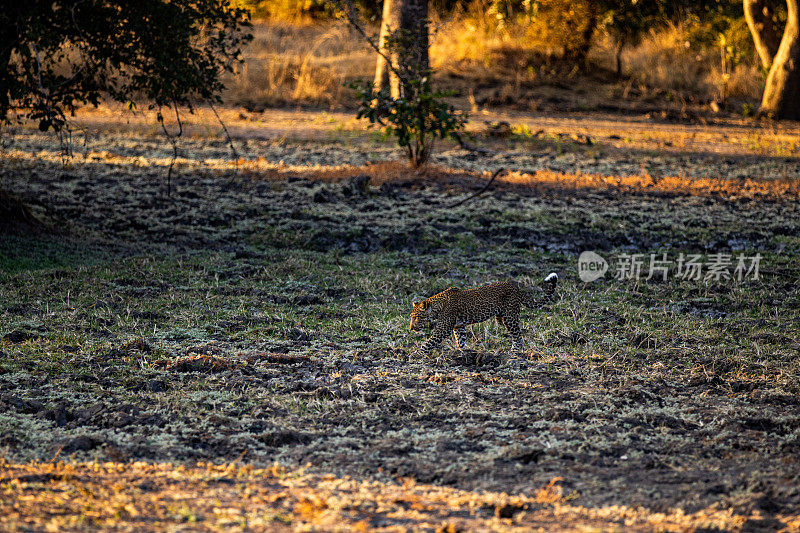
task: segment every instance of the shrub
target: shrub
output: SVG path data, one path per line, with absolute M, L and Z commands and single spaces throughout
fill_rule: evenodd
M 403 97 L 395 99 L 391 98 L 388 87 L 377 93 L 374 92 L 372 83 L 362 80 L 349 85 L 357 90 L 360 103 L 357 118 L 367 118 L 372 125 L 379 124 L 383 129 L 385 136 L 394 136 L 400 146 L 406 149 L 410 163 L 415 167 L 423 165 L 429 158 L 436 139 L 457 138 L 466 123 L 466 114 L 458 111 L 443 99 L 452 93 L 433 90 L 430 81 L 430 73 L 422 78 L 405 80 L 406 91 Z

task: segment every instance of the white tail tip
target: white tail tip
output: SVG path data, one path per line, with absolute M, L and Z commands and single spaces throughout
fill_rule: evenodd
M 556 283 L 558 279 L 558 275 L 554 272 L 549 273 L 544 279 L 545 284 L 546 283 Z

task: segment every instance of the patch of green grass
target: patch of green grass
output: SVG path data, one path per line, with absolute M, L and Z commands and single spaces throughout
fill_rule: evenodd
M 87 249 L 72 241 L 46 236 L 42 237 L 11 235 L 0 236 L 0 282 L 16 273 L 46 269 L 63 268 L 74 268 L 79 266 L 95 264 L 106 259 L 105 254 L 97 250 Z

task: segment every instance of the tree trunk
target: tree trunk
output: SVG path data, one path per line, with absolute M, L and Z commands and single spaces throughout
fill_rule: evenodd
M 778 29 L 773 18 L 774 14 L 766 0 L 744 0 L 743 5 L 745 17 L 747 23 L 754 42 L 755 47 L 764 69 L 769 69 L 775 56 L 778 51 L 780 43 Z
M 18 39 L 15 29 L 11 24 L 0 26 L 0 33 L 3 37 L 3 42 L 0 46 L 0 116 L 5 118 L 10 109 L 10 97 L 9 90 L 13 86 L 12 79 L 13 77 L 9 68 L 11 57 Z
M 615 55 L 616 67 L 616 74 L 617 78 L 622 78 L 622 54 L 624 50 L 625 45 L 625 41 L 623 39 L 619 39 L 616 45 Z
M 585 66 L 589 50 L 590 50 L 592 38 L 596 29 L 599 17 L 599 14 L 594 2 L 588 2 L 589 12 L 585 27 L 576 35 L 576 44 L 565 51 L 566 57 L 577 64 Z
M 379 46 L 380 52 L 377 57 L 376 70 L 374 85 L 375 92 L 379 92 L 386 87 L 389 81 L 389 76 L 390 70 L 388 67 L 386 58 L 392 56 L 386 45 L 386 40 L 391 34 L 399 29 L 400 25 L 402 4 L 404 0 L 384 0 L 382 19 L 379 41 Z
M 392 98 L 399 98 L 404 95 L 410 94 L 410 88 L 403 85 L 411 81 L 420 81 L 429 74 L 428 0 L 402 0 L 400 26 L 403 43 L 397 57 L 398 70 L 403 73 L 404 80 L 400 80 L 394 73 L 390 73 L 390 83 Z
M 769 72 L 759 113 L 768 116 L 778 119 L 800 120 L 800 21 L 798 17 L 798 0 L 787 0 L 787 21 L 782 40 Z
M 428 75 L 429 65 L 428 38 L 428 0 L 384 0 L 384 5 L 380 36 L 380 53 L 377 60 L 374 87 L 377 92 L 389 85 L 392 98 L 397 99 L 407 92 L 403 85 L 411 80 L 418 80 Z M 387 46 L 387 39 L 393 35 L 397 40 L 397 44 L 394 48 Z M 400 80 L 399 71 L 405 81 Z M 387 61 L 387 57 L 391 62 L 391 68 Z

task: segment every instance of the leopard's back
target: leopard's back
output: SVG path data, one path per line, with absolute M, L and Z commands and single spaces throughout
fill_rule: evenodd
M 412 313 L 412 320 L 411 329 L 419 329 L 419 327 L 432 326 L 442 321 L 448 327 L 455 327 L 478 323 L 494 317 L 517 316 L 524 298 L 523 290 L 514 282 L 503 281 L 465 290 L 452 287 L 416 304 Z
M 450 312 L 454 314 L 456 325 L 467 325 L 482 322 L 494 317 L 518 316 L 524 295 L 522 289 L 514 282 L 502 281 L 467 290 L 462 290 L 453 294 L 451 301 Z

